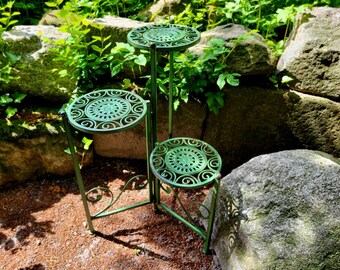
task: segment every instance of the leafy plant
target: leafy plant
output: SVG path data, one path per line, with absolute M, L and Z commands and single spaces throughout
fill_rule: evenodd
M 82 149 L 80 150 L 79 151 L 79 147 L 74 146 L 74 150 L 76 154 L 78 154 L 81 158 L 81 159 L 79 163 L 80 169 L 83 167 L 84 162 L 87 151 L 89 151 L 91 145 L 93 141 L 93 140 L 88 138 L 85 136 L 84 136 L 81 141 L 82 143 Z M 71 154 L 71 152 L 70 148 L 68 148 L 64 150 L 65 153 L 70 154 Z
M 0 39 L 1 44 L 0 45 L 0 114 L 5 114 L 6 118 L 10 118 L 16 114 L 17 110 L 15 105 L 21 102 L 25 98 L 26 94 L 16 92 L 12 93 L 6 92 L 3 89 L 3 84 L 8 84 L 12 80 L 18 79 L 18 76 L 12 75 L 12 65 L 19 60 L 19 58 L 6 50 L 6 44 Z M 11 12 L 15 1 L 9 1 L 6 5 L 0 8 L 0 35 L 9 28 L 17 22 L 17 20 L 12 18 L 21 14 L 18 12 Z
M 134 47 L 126 43 L 121 42 L 117 42 L 115 47 L 113 47 L 109 55 L 110 67 L 111 73 L 111 77 L 113 77 L 123 70 L 125 66 L 129 68 L 132 72 L 135 80 L 136 79 L 135 68 L 137 66 L 141 74 L 141 66 L 145 66 L 149 60 L 149 53 L 145 50 L 141 50 L 138 56 Z
M 282 54 L 285 41 L 291 29 L 295 16 L 298 12 L 310 7 L 322 5 L 336 6 L 336 0 L 302 0 L 298 1 L 288 0 L 283 1 L 279 0 L 256 0 L 252 1 L 242 0 L 233 0 L 229 1 L 219 0 L 193 0 L 186 6 L 184 11 L 173 18 L 175 23 L 189 25 L 197 28 L 202 31 L 209 29 L 222 24 L 231 23 L 240 24 L 250 29 L 256 30 L 265 37 L 269 45 L 277 56 Z
M 174 59 L 175 60 L 174 67 L 174 107 L 176 110 L 181 101 L 187 102 L 190 95 L 203 100 L 204 98 L 210 111 L 217 113 L 224 104 L 224 94 L 223 89 L 226 84 L 233 86 L 239 85 L 239 78 L 240 74 L 236 73 L 231 73 L 227 71 L 227 60 L 231 52 L 231 49 L 226 47 L 223 39 L 214 38 L 210 40 L 210 46 L 203 50 L 203 55 L 198 57 L 189 51 L 182 53 L 176 53 Z M 169 81 L 167 73 L 169 70 L 169 63 L 163 69 L 159 69 L 159 77 L 158 84 L 162 93 L 166 95 L 168 94 L 168 85 Z
M 9 1 L 5 4 L 7 5 L 1 5 L 0 8 L 0 34 L 1 34 L 8 29 L 13 25 L 17 23 L 18 21 L 17 19 L 13 19 L 13 17 L 17 17 L 21 13 L 17 11 L 12 11 L 15 1 Z
M 55 50 L 58 55 L 53 61 L 63 61 L 65 69 L 58 71 L 60 76 L 70 76 L 76 79 L 79 86 L 75 94 L 80 94 L 93 89 L 104 82 L 103 78 L 109 78 L 115 76 L 127 67 L 131 69 L 134 75 L 136 66 L 144 66 L 147 61 L 143 53 L 136 55 L 133 47 L 125 43 L 118 43 L 113 47 L 111 36 L 103 33 L 103 26 L 89 21 L 93 16 L 97 14 L 96 8 L 94 8 L 92 13 L 83 15 L 77 13 L 80 7 L 78 1 L 72 0 L 65 3 L 61 11 L 55 14 L 64 20 L 64 25 L 59 29 L 70 34 L 69 38 L 65 40 L 60 40 L 53 42 L 56 46 Z M 57 2 L 50 2 L 46 4 L 51 7 L 58 7 L 64 0 L 57 0 Z M 88 1 L 84 1 L 82 7 Z M 57 72 L 57 70 L 52 71 Z
M 78 14 L 84 15 L 92 17 L 101 17 L 108 14 L 120 16 L 125 17 L 136 17 L 137 12 L 143 9 L 148 5 L 154 1 L 152 0 L 104 0 L 70 0 L 66 1 L 62 0 L 54 0 L 44 3 L 49 7 L 56 8 L 71 9 Z

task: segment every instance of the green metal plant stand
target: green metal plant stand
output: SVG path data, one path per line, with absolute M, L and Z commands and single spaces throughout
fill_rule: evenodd
M 63 115 L 63 121 L 66 133 L 71 154 L 77 182 L 82 199 L 89 228 L 93 234 L 95 231 L 92 220 L 155 202 L 153 189 L 154 185 L 151 181 L 150 172 L 149 157 L 151 149 L 151 138 L 150 125 L 151 117 L 150 102 L 146 101 L 136 94 L 128 91 L 115 89 L 104 89 L 102 90 L 94 91 L 79 97 L 72 102 L 67 109 L 66 114 Z M 87 191 L 85 189 L 71 131 L 71 126 L 75 129 L 82 132 L 90 134 L 110 134 L 125 131 L 138 125 L 144 120 L 146 124 L 146 140 L 147 166 L 147 173 L 145 182 L 141 185 L 135 182 L 142 176 L 136 176 L 130 179 L 116 196 L 106 187 L 95 187 Z M 136 188 L 140 189 L 148 186 L 149 190 L 149 197 L 147 200 L 123 207 L 112 209 L 112 207 L 118 200 L 128 185 L 134 182 L 136 183 Z M 95 213 L 90 213 L 89 203 L 98 203 L 102 198 L 102 192 L 110 195 L 110 200 L 102 209 Z
M 174 65 L 174 51 L 183 50 L 198 43 L 200 39 L 200 34 L 196 29 L 185 26 L 173 24 L 151 24 L 133 30 L 128 33 L 128 42 L 137 48 L 149 50 L 151 55 L 151 109 L 152 151 L 150 157 L 150 166 L 155 179 L 153 179 L 154 186 L 155 204 L 182 222 L 195 232 L 202 236 L 205 241 L 203 252 L 207 253 L 209 249 L 221 176 L 220 173 L 222 165 L 221 157 L 215 149 L 210 145 L 198 139 L 181 137 L 173 139 L 173 87 Z M 157 52 L 164 52 L 169 53 L 169 103 L 168 107 L 169 111 L 168 140 L 158 143 L 157 134 Z M 212 197 L 210 207 L 202 206 L 209 214 L 204 216 L 208 219 L 207 229 L 203 229 L 194 219 L 180 199 L 178 194 L 178 190 L 183 189 L 195 189 L 213 184 L 212 193 Z M 172 192 L 179 203 L 185 215 L 181 215 L 166 205 L 161 198 L 161 188 L 168 194 Z

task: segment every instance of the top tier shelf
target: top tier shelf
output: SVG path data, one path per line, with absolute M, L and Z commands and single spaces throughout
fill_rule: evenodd
M 153 44 L 157 50 L 162 51 L 174 51 L 188 48 L 196 44 L 200 41 L 200 33 L 196 29 L 186 26 L 174 24 L 154 24 L 150 25 L 137 28 L 129 32 L 127 38 L 129 43 L 133 46 L 137 48 L 144 49 L 150 49 Z

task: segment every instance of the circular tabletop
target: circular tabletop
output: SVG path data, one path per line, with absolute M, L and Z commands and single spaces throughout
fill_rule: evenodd
M 219 177 L 222 164 L 221 158 L 217 151 L 209 144 L 200 140 L 191 138 L 173 138 L 157 144 L 152 152 L 150 157 L 151 163 L 151 169 L 158 178 L 172 186 L 183 188 L 197 188 L 208 184 Z
M 148 49 L 154 44 L 158 50 L 163 50 L 168 51 L 184 49 L 194 45 L 198 43 L 200 39 L 200 33 L 195 29 L 187 26 L 174 24 L 150 24 L 150 25 L 141 27 L 131 30 L 128 34 L 127 38 L 129 43 L 135 47 L 143 49 Z
M 146 102 L 138 95 L 129 91 L 113 89 L 104 89 L 102 90 L 97 90 L 81 96 L 73 101 L 67 109 L 67 114 L 70 124 L 75 128 L 81 131 L 94 134 L 101 133 L 101 134 L 119 132 L 133 127 L 140 123 L 143 120 L 147 110 Z

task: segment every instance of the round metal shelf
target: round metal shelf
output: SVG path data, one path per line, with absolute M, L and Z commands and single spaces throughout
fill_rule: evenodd
M 196 188 L 206 185 L 213 181 L 218 177 L 222 164 L 221 158 L 217 151 L 209 144 L 197 139 L 180 137 L 182 138 L 173 138 L 157 144 L 151 154 L 150 159 L 151 168 L 153 172 L 158 178 L 172 186 L 189 189 Z
M 104 89 L 102 90 L 94 91 L 84 95 L 74 100 L 67 109 L 67 114 L 70 124 L 75 128 L 81 131 L 94 134 L 101 133 L 112 133 L 125 130 L 133 127 L 140 123 L 144 118 L 147 111 L 147 106 L 145 101 L 141 97 L 134 93 L 125 90 L 109 89 Z
M 138 48 L 145 49 L 149 49 L 152 45 L 156 46 L 157 50 L 161 50 L 168 51 L 184 49 L 194 45 L 198 43 L 200 39 L 200 33 L 196 29 L 186 26 L 174 24 L 151 24 L 151 25 L 140 27 L 133 30 L 129 32 L 127 38 L 129 43 L 134 46 Z

